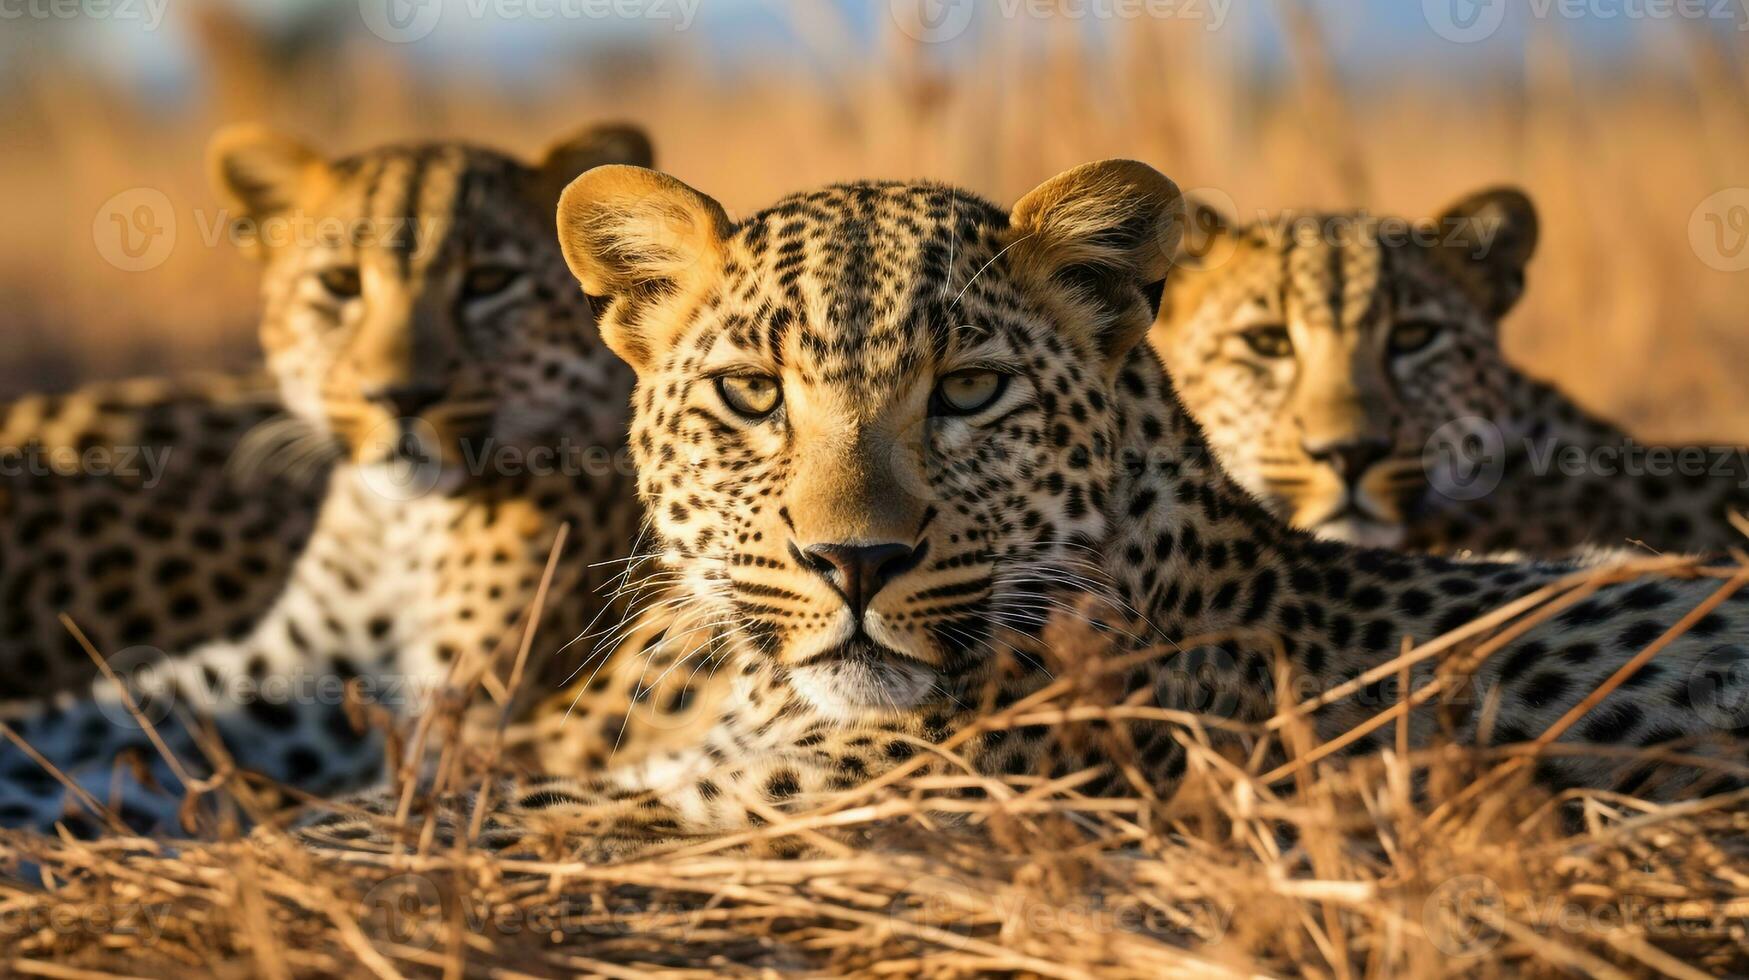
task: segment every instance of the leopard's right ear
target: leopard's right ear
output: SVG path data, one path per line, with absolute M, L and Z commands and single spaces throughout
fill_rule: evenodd
M 680 318 L 666 315 L 675 300 L 694 295 L 720 273 L 724 243 L 732 227 L 721 205 L 671 176 L 631 165 L 607 165 L 589 170 L 570 183 L 559 199 L 557 222 L 560 246 L 567 263 L 595 310 L 598 327 L 610 348 L 641 372 L 674 341 Z
M 250 257 L 265 258 L 260 231 L 263 223 L 288 213 L 329 173 L 325 158 L 301 142 L 260 125 L 246 124 L 221 129 L 210 141 L 207 156 L 213 183 L 225 200 L 233 238 Z

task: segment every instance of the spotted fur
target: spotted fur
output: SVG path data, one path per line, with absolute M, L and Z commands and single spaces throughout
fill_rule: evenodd
M 1499 341 L 1500 321 L 1518 299 L 1538 234 L 1532 202 L 1514 190 L 1473 194 L 1432 219 L 1419 222 L 1357 213 L 1281 212 L 1239 228 L 1207 207 L 1198 206 L 1152 340 L 1229 472 L 1281 518 L 1331 539 L 1393 547 L 1561 554 L 1592 546 L 1625 547 L 1638 543 L 1666 552 L 1712 552 L 1743 543 L 1729 516 L 1749 506 L 1749 458 L 1732 445 L 1652 447 L 1580 408 L 1553 387 L 1529 378 L 1505 359 Z
M 91 658 L 59 618 L 64 613 L 117 663 L 136 668 L 171 650 L 188 650 L 205 641 L 246 636 L 271 605 L 313 527 L 325 473 L 313 472 L 296 479 L 225 477 L 229 463 L 263 434 L 282 430 L 277 392 L 268 377 L 204 376 L 102 383 L 64 394 L 28 396 L 0 409 L 0 702 L 39 698 L 88 684 L 98 673 Z
M 965 192 L 930 183 L 854 183 L 798 195 L 733 224 L 715 202 L 671 178 L 630 167 L 601 168 L 576 181 L 561 200 L 561 242 L 586 292 L 601 299 L 603 337 L 638 370 L 632 434 L 642 496 L 666 562 L 693 612 L 724 635 L 715 669 L 733 684 L 699 743 L 588 779 L 511 780 L 489 786 L 484 844 L 517 852 L 622 856 L 660 840 L 743 827 L 910 764 L 949 776 L 968 763 L 976 774 L 1035 787 L 1037 776 L 1074 776 L 1081 792 L 1170 795 L 1186 769 L 1185 751 L 1164 719 L 978 730 L 992 712 L 1040 692 L 1053 678 L 1035 651 L 1048 617 L 1093 603 L 1135 614 L 1105 651 L 1056 649 L 1056 661 L 1153 651 L 1116 670 L 1109 700 L 1258 722 L 1278 709 L 1276 678 L 1290 676 L 1300 701 L 1350 685 L 1312 717 L 1326 738 L 1395 703 L 1365 672 L 1398 654 L 1405 639 L 1429 640 L 1571 572 L 1569 565 L 1471 563 L 1353 548 L 1285 529 L 1219 469 L 1146 343 L 1181 210 L 1176 187 L 1142 163 L 1115 161 L 1079 167 L 1046 183 L 1007 212 Z M 1454 699 L 1459 743 L 1532 740 L 1720 585 L 1707 579 L 1608 585 L 1555 620 L 1528 630 L 1474 670 L 1472 699 Z M 1695 711 L 1698 676 L 1744 657 L 1744 602 L 1735 597 L 1670 646 L 1560 740 L 1625 747 L 1706 739 L 1728 726 L 1716 711 Z M 1575 755 L 1548 759 L 1538 773 L 1552 785 L 1618 786 L 1636 771 L 1618 757 Z M 309 818 L 312 842 L 372 840 L 375 825 L 336 811 Z M 1729 777 L 1670 765 L 1659 792 L 1721 789 Z M 1413 741 L 1424 745 L 1441 726 L 1430 707 L 1413 713 Z M 1425 685 L 1434 665 L 1423 659 L 1412 672 Z M 1741 763 L 1742 741 L 1730 738 L 1724 752 Z M 1278 643 L 1291 672 L 1274 670 Z

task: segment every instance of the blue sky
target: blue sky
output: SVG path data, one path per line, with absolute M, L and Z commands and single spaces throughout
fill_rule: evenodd
M 1691 25 L 1679 16 L 1645 17 L 1646 9 L 1699 10 L 1701 27 L 1734 34 L 1749 23 L 1748 0 L 1314 0 L 1340 67 L 1355 76 L 1413 69 L 1462 75 L 1513 63 L 1528 33 L 1544 29 L 1569 39 L 1577 49 L 1601 59 L 1639 48 L 1650 33 L 1670 35 Z M 435 29 L 416 43 L 396 46 L 426 63 L 456 63 L 508 77 L 535 77 L 554 64 L 583 57 L 603 44 L 684 44 L 687 50 L 731 64 L 740 59 L 782 57 L 799 51 L 786 0 L 422 0 L 446 5 Z M 86 0 L 90 3 L 132 4 L 133 16 L 66 20 L 36 19 L 34 35 L 0 22 L 0 58 L 6 57 L 7 45 L 52 38 L 54 57 L 73 57 L 135 85 L 171 92 L 193 82 L 189 50 L 178 11 L 189 0 Z M 1114 5 L 1179 5 L 1180 14 L 1211 24 L 1218 8 L 1226 14 L 1220 30 L 1208 32 L 1211 44 L 1235 47 L 1262 69 L 1279 62 L 1283 49 L 1274 0 L 1065 0 L 1082 10 L 1111 11 Z M 228 0 L 264 25 L 284 29 L 321 16 L 364 43 L 384 43 L 367 29 L 360 5 L 409 0 Z M 970 0 L 981 5 L 959 44 L 983 31 L 1069 29 L 1091 34 L 1126 29 L 1124 17 L 1084 16 L 1077 22 L 1001 15 L 1039 0 Z M 891 27 L 891 6 L 919 0 L 792 0 L 796 3 L 837 4 L 855 42 L 866 43 Z M 621 2 L 653 4 L 669 17 L 634 20 L 595 16 L 530 16 L 531 5 L 569 4 L 568 11 Z M 1496 3 L 1498 27 L 1476 42 L 1457 43 L 1429 27 L 1432 20 L 1456 14 L 1487 17 Z M 690 30 L 675 31 L 683 5 L 698 5 Z M 147 22 L 155 5 L 164 13 L 161 26 Z M 932 49 L 951 60 L 954 42 Z M 49 0 L 13 0 L 10 10 Z M 511 15 L 474 16 L 480 10 L 512 11 Z M 920 0 L 927 3 L 955 3 L 963 0 Z

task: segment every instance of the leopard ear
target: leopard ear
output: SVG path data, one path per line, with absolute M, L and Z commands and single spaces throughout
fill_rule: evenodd
M 1109 160 L 1079 166 L 1049 180 L 1020 199 L 1010 214 L 1013 266 L 1041 281 L 1069 291 L 1071 308 L 1065 312 L 1065 324 L 1082 335 L 1113 371 L 1146 334 L 1157 312 L 1163 284 L 1176 252 L 1184 223 L 1184 203 L 1178 188 L 1171 180 L 1145 164 L 1127 160 Z
M 569 267 L 593 305 L 601 332 L 610 347 L 640 372 L 673 341 L 678 319 L 662 315 L 672 299 L 693 294 L 719 272 L 730 223 L 720 204 L 667 174 L 632 166 L 610 165 L 589 170 L 570 184 L 560 197 L 557 220 L 560 246 Z
M 1438 244 L 1435 249 L 1449 269 L 1457 273 L 1482 309 L 1490 316 L 1500 318 L 1517 302 L 1525 287 L 1525 268 L 1535 250 L 1538 237 L 1538 218 L 1529 196 L 1514 188 L 1500 187 L 1476 192 L 1451 205 L 1434 220 Z
M 248 255 L 258 258 L 266 257 L 260 234 L 261 224 L 289 212 L 328 176 L 328 165 L 321 155 L 296 139 L 259 125 L 245 124 L 223 129 L 214 136 L 208 146 L 208 163 L 214 185 L 222 195 L 230 215 L 232 236 Z
M 599 166 L 618 164 L 646 167 L 654 166 L 654 153 L 650 138 L 642 128 L 630 124 L 607 123 L 589 126 L 553 144 L 546 152 L 539 166 L 542 181 L 554 199 L 568 183 L 584 172 Z

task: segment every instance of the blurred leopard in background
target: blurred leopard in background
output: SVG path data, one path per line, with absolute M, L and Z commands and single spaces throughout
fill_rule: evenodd
M 592 635 L 617 622 L 600 591 L 626 572 L 640 519 L 624 450 L 631 372 L 602 345 L 588 302 L 571 279 L 554 238 L 554 203 L 568 180 L 601 163 L 651 163 L 650 141 L 634 127 L 597 125 L 555 145 L 537 165 L 463 143 L 396 144 L 331 161 L 288 137 L 250 126 L 225 132 L 213 141 L 213 167 L 234 219 L 233 234 L 263 265 L 262 341 L 277 391 L 269 404 L 145 398 L 176 425 L 121 407 L 120 433 L 97 428 L 114 412 L 39 409 L 37 430 L 58 441 L 148 435 L 192 468 L 165 492 L 129 498 L 126 487 L 71 481 L 38 490 L 62 516 L 46 523 L 36 509 L 15 503 L 14 537 L 35 535 L 33 553 L 6 552 L 8 574 L 27 561 L 62 569 L 29 609 L 39 638 L 60 628 L 51 615 L 64 600 L 106 656 L 120 643 L 178 641 L 184 634 L 133 630 L 129 603 L 178 614 L 198 610 L 214 629 L 153 665 L 124 664 L 128 685 L 192 776 L 212 771 L 195 733 L 212 724 L 235 765 L 308 792 L 326 793 L 378 779 L 385 763 L 380 730 L 361 726 L 346 689 L 404 719 L 441 709 L 448 690 L 478 682 L 501 700 L 543 576 L 563 525 L 570 529 L 553 574 L 553 600 L 536 626 L 522 696 L 551 690 L 577 672 L 612 681 L 588 656 Z M 63 690 L 48 703 L 20 701 L 2 717 L 132 830 L 174 825 L 184 779 L 159 758 L 113 685 L 100 678 L 93 688 Z M 89 825 L 96 816 L 36 762 L 8 743 L 0 745 L 0 826 L 46 826 L 70 814 Z M 322 494 L 279 512 L 280 491 L 253 498 L 227 488 L 227 469 L 240 451 L 266 454 L 282 465 L 310 463 Z M 629 692 L 598 682 L 587 700 L 613 704 L 609 720 L 588 722 L 603 757 L 627 726 Z M 7 674 L 40 667 L 39 658 L 90 659 L 48 641 L 8 649 Z M 251 426 L 276 426 L 267 448 L 246 446 Z M 142 757 L 154 770 L 143 782 L 117 760 Z M 135 575 L 133 594 L 110 578 Z
M 1730 445 L 1652 448 L 1583 409 L 1555 388 L 1525 375 L 1505 359 L 1500 346 L 1500 322 L 1520 297 L 1539 233 L 1536 213 L 1529 198 L 1512 188 L 1479 191 L 1423 222 L 1361 213 L 1279 212 L 1240 227 L 1206 205 L 1192 204 L 1187 237 L 1151 338 L 1229 472 L 1282 519 L 1332 539 L 1377 546 L 1558 555 L 1590 547 L 1646 546 L 1664 552 L 1713 552 L 1744 543 L 1729 515 L 1749 507 L 1749 458 Z M 1622 454 L 1654 452 L 1641 471 Z

